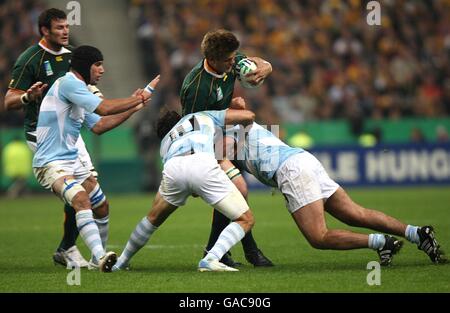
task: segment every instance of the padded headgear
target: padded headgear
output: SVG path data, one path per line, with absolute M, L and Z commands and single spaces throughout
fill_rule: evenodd
M 90 84 L 90 72 L 91 66 L 95 63 L 103 60 L 103 56 L 100 50 L 92 46 L 83 45 L 77 48 L 73 51 L 71 61 L 71 67 L 80 74 L 83 78 L 86 84 Z

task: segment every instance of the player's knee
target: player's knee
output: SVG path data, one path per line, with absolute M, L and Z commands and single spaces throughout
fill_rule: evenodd
M 101 203 L 103 204 L 99 206 L 94 209 L 93 207 L 93 210 L 96 218 L 103 218 L 109 215 L 109 203 L 106 199 L 105 202 Z
M 328 247 L 325 240 L 326 232 L 325 233 L 319 232 L 317 232 L 313 234 L 310 234 L 307 236 L 306 237 L 309 243 L 313 248 L 318 249 L 325 250 L 323 249 L 328 249 Z
M 81 210 L 90 210 L 91 208 L 91 206 L 88 195 L 87 194 L 85 191 L 77 193 L 71 200 L 72 201 L 70 205 L 73 207 L 76 212 L 80 211 Z
M 81 184 L 79 184 L 75 179 L 70 178 L 68 179 L 64 179 L 63 185 L 61 189 L 61 193 L 60 195 L 64 202 L 68 204 L 76 209 L 80 207 L 86 207 L 90 208 L 89 202 L 89 198 L 87 196 L 86 191 Z
M 252 229 L 255 223 L 254 215 L 253 214 L 251 210 L 249 209 L 235 220 L 235 222 L 238 222 L 244 230 L 246 232 L 247 232 Z

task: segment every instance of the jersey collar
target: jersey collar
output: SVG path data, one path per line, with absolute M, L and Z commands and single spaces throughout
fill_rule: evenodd
M 223 78 L 225 77 L 227 73 L 224 73 L 220 75 L 215 72 L 214 71 L 208 64 L 206 59 L 204 59 L 203 64 L 203 66 L 206 72 L 217 78 Z
M 50 49 L 46 46 L 46 42 L 45 39 L 41 39 L 39 43 L 39 46 L 46 51 L 51 54 L 56 55 L 60 55 L 68 53 L 71 53 L 71 51 L 64 47 L 60 47 L 62 48 L 58 51 L 54 51 Z

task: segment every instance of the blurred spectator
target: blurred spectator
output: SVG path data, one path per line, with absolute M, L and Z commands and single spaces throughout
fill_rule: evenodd
M 445 143 L 449 142 L 450 139 L 449 136 L 447 129 L 442 125 L 440 125 L 436 127 L 436 138 L 437 142 L 441 143 Z
M 37 20 L 40 13 L 45 7 L 42 1 L 36 0 L 26 0 L 20 1 L 8 0 L 0 1 L 0 40 L 1 44 L 0 49 L 0 126 L 13 127 L 23 127 L 23 113 L 19 111 L 5 112 L 4 103 L 4 96 L 7 90 L 10 80 L 10 76 L 15 61 L 23 50 L 27 47 L 35 43 L 39 38 L 39 34 L 37 28 Z
M 425 143 L 426 141 L 425 135 L 424 134 L 420 128 L 416 127 L 414 127 L 411 131 L 411 133 L 410 138 L 411 142 L 416 143 Z

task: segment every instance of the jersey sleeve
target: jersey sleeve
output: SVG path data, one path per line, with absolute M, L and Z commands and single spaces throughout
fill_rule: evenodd
M 204 111 L 203 113 L 209 116 L 213 121 L 215 126 L 217 126 L 223 128 L 225 125 L 225 120 L 226 110 L 221 110 L 219 111 Z
M 79 106 L 83 108 L 88 112 L 93 113 L 96 109 L 102 100 L 102 99 L 90 92 L 87 88 L 87 86 L 80 81 L 76 80 L 65 80 L 60 84 L 59 91 L 60 98 L 64 98 L 75 105 Z
M 26 63 L 23 58 L 19 58 L 14 65 L 12 73 L 10 82 L 8 88 L 13 89 L 17 89 L 25 91 L 30 88 L 33 83 L 35 79 L 33 74 L 33 70 L 30 62 Z
M 101 118 L 102 117 L 95 113 L 88 113 L 88 111 L 85 115 L 84 121 L 83 125 L 87 127 L 88 129 L 92 129 L 98 122 Z

